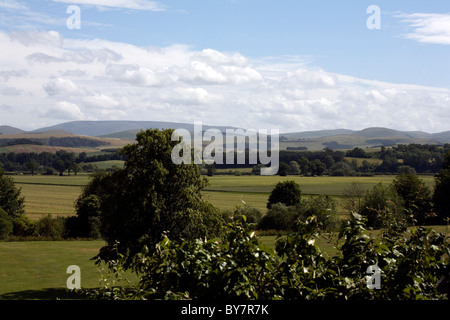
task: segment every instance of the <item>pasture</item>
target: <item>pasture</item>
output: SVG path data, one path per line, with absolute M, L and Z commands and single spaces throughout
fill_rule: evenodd
M 28 241 L 24 242 L 0 242 L 0 299 L 46 299 L 65 298 L 69 297 L 65 291 L 66 281 L 69 275 L 65 272 L 69 265 L 78 265 L 81 269 L 81 284 L 83 288 L 95 287 L 99 285 L 100 273 L 91 258 L 96 255 L 103 244 L 103 241 Z M 245 204 L 265 211 L 269 194 L 277 182 L 287 180 L 293 180 L 300 184 L 303 195 L 308 196 L 327 194 L 338 199 L 342 196 L 343 190 L 353 182 L 359 182 L 369 188 L 380 182 L 387 184 L 391 183 L 395 176 L 353 177 L 308 177 L 292 176 L 282 177 L 278 176 L 217 175 L 209 178 L 210 184 L 204 191 L 204 197 L 219 209 L 224 210 L 234 210 L 236 206 Z M 50 214 L 57 216 L 69 216 L 75 214 L 74 203 L 89 180 L 89 175 L 78 174 L 70 176 L 17 175 L 13 177 L 25 198 L 25 204 L 26 214 L 33 220 L 37 220 L 41 215 Z M 276 236 L 260 236 L 263 244 L 273 248 L 276 240 Z M 326 254 L 331 254 L 333 249 L 331 244 L 323 240 L 318 244 Z M 434 181 L 432 176 L 422 176 L 427 185 L 432 186 Z M 437 231 L 449 233 L 445 226 L 439 226 Z

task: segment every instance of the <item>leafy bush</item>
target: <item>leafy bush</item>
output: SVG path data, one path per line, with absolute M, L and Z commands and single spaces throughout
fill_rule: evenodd
M 226 225 L 223 238 L 215 240 L 200 239 L 188 241 L 173 241 L 166 235 L 151 254 L 147 248 L 132 257 L 132 267 L 139 277 L 138 284 L 128 283 L 126 287 L 112 287 L 109 280 L 105 286 L 87 293 L 89 297 L 97 299 L 223 299 L 256 300 L 287 299 L 304 300 L 326 299 L 361 300 L 390 300 L 445 299 L 445 295 L 436 288 L 439 278 L 448 271 L 450 250 L 448 239 L 443 235 L 422 227 L 407 230 L 401 220 L 386 211 L 381 215 L 383 229 L 378 238 L 369 237 L 365 227 L 367 221 L 360 215 L 355 213 L 343 224 L 335 242 L 336 254 L 330 257 L 323 255 L 315 241 L 323 236 L 322 227 L 316 216 L 311 216 L 304 221 L 299 221 L 297 231 L 277 240 L 275 252 L 263 246 L 248 225 L 245 218 Z M 375 265 L 380 269 L 381 284 L 378 290 L 369 286 L 371 278 L 367 271 Z M 119 259 L 110 262 L 113 278 L 121 278 L 125 257 L 119 255 Z
M 13 224 L 11 219 L 9 215 L 0 207 L 0 240 L 4 240 L 6 239 L 12 234 L 13 230 Z
M 298 207 L 294 206 L 287 206 L 282 203 L 277 203 L 272 205 L 270 209 L 268 209 L 267 213 L 263 216 L 259 223 L 258 228 L 264 230 L 286 230 L 291 231 L 295 228 L 295 224 L 300 215 Z
M 263 215 L 260 209 L 248 206 L 249 205 L 243 204 L 245 205 L 238 205 L 234 211 L 225 210 L 223 213 L 223 219 L 226 223 L 230 223 L 234 220 L 236 219 L 240 219 L 244 216 L 246 217 L 247 223 L 252 224 L 258 225 Z
M 58 240 L 63 238 L 65 230 L 65 218 L 60 216 L 54 218 L 49 214 L 48 214 L 41 217 L 37 222 L 37 232 L 38 236 L 45 238 Z
M 393 185 L 386 186 L 381 183 L 377 183 L 372 189 L 367 190 L 362 202 L 360 213 L 367 218 L 367 224 L 369 227 L 378 228 L 382 225 L 382 220 L 381 213 L 387 210 L 393 214 L 406 219 L 407 217 L 405 214 L 403 201 L 396 191 Z
M 25 215 L 21 215 L 21 216 L 13 220 L 13 232 L 14 236 L 23 237 L 29 237 L 36 236 L 37 230 L 37 225 L 26 216 Z
M 295 231 L 298 219 L 304 221 L 311 216 L 316 216 L 324 230 L 336 230 L 341 223 L 336 210 L 337 206 L 336 201 L 327 196 L 320 195 L 322 196 L 301 199 L 300 203 L 294 206 L 287 206 L 281 203 L 273 204 L 266 214 L 261 219 L 258 227 L 263 230 L 280 230 Z

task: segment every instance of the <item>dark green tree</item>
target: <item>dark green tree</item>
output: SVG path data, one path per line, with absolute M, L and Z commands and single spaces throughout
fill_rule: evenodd
M 271 208 L 272 204 L 281 203 L 287 206 L 294 206 L 300 204 L 301 194 L 301 189 L 299 185 L 295 181 L 291 180 L 292 181 L 287 181 L 279 182 L 276 184 L 269 197 L 267 205 L 267 208 Z
M 279 167 L 278 174 L 281 176 L 287 176 L 289 174 L 290 170 L 290 166 L 286 163 L 285 162 L 281 162 Z
M 446 154 L 444 159 L 442 163 L 442 168 L 439 173 L 435 177 L 435 185 L 433 195 L 432 197 L 435 211 L 441 223 L 447 221 L 450 217 L 450 156 L 450 152 Z
M 100 238 L 100 202 L 98 196 L 93 194 L 82 198 L 78 199 L 75 205 L 77 215 L 74 224 L 75 230 L 73 230 L 74 236 L 86 237 L 93 238 Z
M 4 171 L 0 167 L 0 207 L 13 219 L 20 216 L 24 213 L 24 197 L 21 197 L 21 189 L 16 187 L 13 179 L 4 175 Z
M 410 173 L 408 174 L 400 174 L 393 180 L 393 185 L 398 195 L 402 198 L 405 211 L 405 214 L 412 215 L 418 224 L 423 224 L 431 213 L 432 205 L 432 197 L 431 190 L 425 185 L 424 181 L 415 174 Z
M 208 202 L 202 199 L 201 190 L 207 185 L 208 180 L 200 175 L 199 167 L 194 164 L 176 164 L 171 160 L 172 149 L 181 141 L 172 141 L 171 137 L 174 130 L 170 129 L 161 131 L 157 130 L 146 130 L 137 134 L 136 143 L 125 146 L 119 153 L 127 158 L 123 167 L 112 172 L 99 174 L 93 177 L 80 197 L 85 198 L 94 194 L 98 197 L 100 208 L 101 234 L 108 244 L 100 250 L 99 258 L 106 259 L 117 252 L 133 254 L 140 251 L 144 245 L 153 250 L 164 234 L 170 235 L 171 239 L 177 240 L 210 237 L 216 236 L 221 228 L 221 217 L 219 211 Z

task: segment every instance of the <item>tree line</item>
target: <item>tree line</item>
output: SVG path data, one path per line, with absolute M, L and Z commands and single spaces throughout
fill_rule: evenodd
M 441 168 L 443 159 L 450 150 L 450 144 L 446 144 L 442 146 L 432 145 L 408 144 L 410 145 L 400 145 L 389 147 L 381 147 L 381 151 L 372 151 L 368 152 L 361 148 L 357 147 L 347 151 L 333 150 L 327 147 L 322 151 L 280 151 L 280 166 L 278 174 L 283 176 L 291 174 L 296 175 L 319 176 L 327 174 L 333 176 L 344 176 L 367 175 L 390 173 L 396 174 L 405 172 L 426 173 L 437 173 Z
M 6 153 L 0 153 L 0 165 L 6 172 L 29 172 L 32 174 L 40 173 L 47 174 L 54 174 L 55 171 L 62 176 L 65 171 L 69 175 L 72 173 L 76 174 L 77 172 L 84 171 L 91 172 L 95 170 L 95 167 L 91 164 L 99 161 L 118 160 L 122 160 L 126 159 L 115 150 L 94 155 L 89 155 L 85 152 L 77 154 L 73 152 L 68 152 L 64 150 L 60 150 L 55 153 L 46 152 L 38 153 L 16 153 L 12 152 Z

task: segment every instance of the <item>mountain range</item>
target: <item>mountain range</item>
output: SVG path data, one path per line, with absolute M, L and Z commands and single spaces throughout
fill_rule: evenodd
M 379 127 L 373 127 L 360 130 L 339 129 L 329 130 L 308 131 L 285 133 L 280 134 L 280 149 L 289 149 L 293 150 L 297 149 L 320 150 L 326 146 L 334 149 L 349 149 L 355 147 L 364 147 L 364 148 L 414 143 L 421 144 L 439 144 L 450 143 L 450 131 L 435 133 L 430 133 L 419 131 L 403 131 Z M 97 137 L 101 138 L 134 139 L 138 131 L 152 128 L 161 130 L 171 128 L 175 129 L 182 128 L 192 131 L 195 124 L 155 121 L 71 121 L 31 131 L 27 131 L 8 126 L 0 126 L 0 135 L 33 135 L 40 134 L 75 135 Z M 211 128 L 220 129 L 223 133 L 227 129 L 236 129 L 236 127 L 228 126 L 219 126 L 203 125 L 201 129 L 206 130 Z

